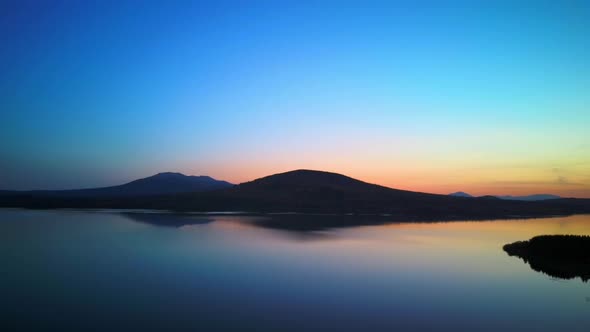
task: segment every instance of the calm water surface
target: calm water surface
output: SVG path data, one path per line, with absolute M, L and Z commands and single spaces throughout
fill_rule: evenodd
M 29 330 L 172 330 L 213 331 L 224 330 L 289 331 L 498 330 L 564 331 L 590 331 L 590 285 L 578 279 L 558 280 L 534 271 L 520 260 L 504 253 L 501 248 L 504 244 L 542 234 L 590 234 L 590 215 L 546 219 L 440 223 L 405 223 L 308 231 L 261 227 L 260 217 L 218 216 L 191 216 L 124 214 L 115 212 L 0 210 L 0 331 Z

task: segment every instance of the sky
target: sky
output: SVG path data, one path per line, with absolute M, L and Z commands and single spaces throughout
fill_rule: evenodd
M 331 171 L 395 188 L 445 194 L 461 190 L 475 195 L 552 193 L 564 196 L 590 197 L 590 1 L 410 1 L 406 2 L 340 1 L 57 1 L 1 0 L 0 11 L 0 189 L 65 189 L 113 185 L 165 171 L 208 176 L 237 183 L 280 172 L 303 168 Z

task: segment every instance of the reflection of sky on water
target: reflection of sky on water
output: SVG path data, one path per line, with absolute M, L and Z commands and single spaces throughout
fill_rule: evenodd
M 558 281 L 533 271 L 519 260 L 507 256 L 500 247 L 504 244 L 542 234 L 590 234 L 590 216 L 508 221 L 378 225 L 307 232 L 258 227 L 256 216 L 163 216 L 176 227 L 161 227 L 132 218 L 127 214 L 68 211 L 38 211 L 0 210 L 0 257 L 5 266 L 4 281 L 0 289 L 12 303 L 11 316 L 37 322 L 50 319 L 49 312 L 30 310 L 39 306 L 78 313 L 65 319 L 78 328 L 97 320 L 121 325 L 121 317 L 145 327 L 176 324 L 209 329 L 241 327 L 262 330 L 310 330 L 330 327 L 338 330 L 444 329 L 483 329 L 586 330 L 590 324 L 589 308 L 586 298 L 590 296 L 590 288 L 579 280 Z M 181 218 L 188 218 L 190 223 L 179 226 Z

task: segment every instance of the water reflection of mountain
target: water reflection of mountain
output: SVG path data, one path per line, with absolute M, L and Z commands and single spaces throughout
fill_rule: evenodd
M 363 216 L 341 215 L 286 214 L 264 214 L 260 215 L 252 214 L 237 217 L 236 221 L 246 223 L 257 227 L 303 233 L 327 230 L 337 228 L 361 226 L 380 225 L 397 222 L 396 220 L 386 216 Z M 194 214 L 174 213 L 160 213 L 126 212 L 120 214 L 138 222 L 159 226 L 170 227 L 179 227 L 187 225 L 212 223 L 219 215 Z
M 187 225 L 206 224 L 214 221 L 213 218 L 205 216 L 199 216 L 187 214 L 165 213 L 148 213 L 129 212 L 125 213 L 120 213 L 124 216 L 137 222 L 158 226 L 169 227 L 179 227 Z
M 383 216 L 364 216 L 342 215 L 325 215 L 303 214 L 286 214 L 282 215 L 272 215 L 262 218 L 253 219 L 250 223 L 258 227 L 281 230 L 299 232 L 307 232 L 320 231 L 338 228 L 377 225 L 381 225 L 396 222 L 391 217 Z
M 525 263 L 528 263 L 533 270 L 544 273 L 552 277 L 564 279 L 572 279 L 577 277 L 581 278 L 586 283 L 590 278 L 590 236 L 564 235 L 545 235 L 535 237 L 527 241 L 520 241 L 506 245 L 502 248 L 511 256 L 516 256 L 523 259 Z
M 341 215 L 319 214 L 300 214 L 296 213 L 288 214 L 252 214 L 236 215 L 214 214 L 199 214 L 179 213 L 169 212 L 165 213 L 143 212 L 126 212 L 120 214 L 138 222 L 159 226 L 168 227 L 178 227 L 189 225 L 212 223 L 219 218 L 229 221 L 240 223 L 244 223 L 256 227 L 288 232 L 294 234 L 298 237 L 306 237 L 319 235 L 320 232 L 341 228 L 345 228 L 365 226 L 374 226 L 398 223 L 413 222 L 428 223 L 449 222 L 444 220 L 416 220 L 402 219 L 385 215 Z

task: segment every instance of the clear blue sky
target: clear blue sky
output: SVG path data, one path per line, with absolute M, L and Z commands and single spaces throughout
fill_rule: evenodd
M 282 1 L 0 1 L 0 189 L 28 189 L 88 187 L 115 184 L 162 171 L 179 171 L 191 174 L 205 174 L 235 182 L 296 168 L 318 168 L 339 172 L 389 186 L 435 192 L 462 190 L 478 194 L 550 192 L 590 197 L 590 2 L 586 1 L 417 1 L 400 2 Z

